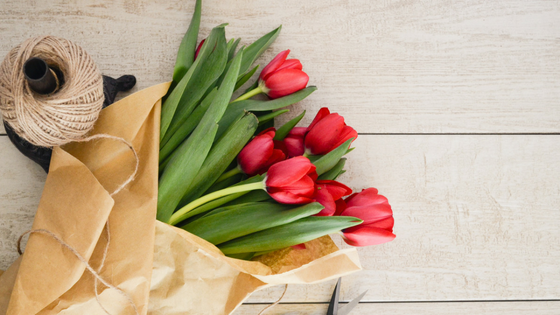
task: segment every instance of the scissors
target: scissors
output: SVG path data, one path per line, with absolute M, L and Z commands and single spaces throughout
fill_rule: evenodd
M 346 315 L 353 309 L 357 306 L 360 301 L 365 295 L 367 292 L 367 290 L 351 301 L 346 305 L 340 308 L 339 307 L 339 297 L 341 282 L 341 278 L 339 278 L 336 285 L 332 295 L 327 313 L 327 315 Z

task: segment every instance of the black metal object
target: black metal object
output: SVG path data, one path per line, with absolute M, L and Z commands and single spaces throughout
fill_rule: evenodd
M 46 62 L 42 58 L 33 57 L 26 61 L 23 67 L 24 76 L 28 83 L 30 88 L 34 91 L 40 94 L 49 94 L 55 92 L 59 88 L 60 84 L 60 80 L 54 70 L 50 68 Z
M 32 144 L 22 138 L 4 121 L 4 126 L 8 136 L 11 141 L 21 153 L 38 164 L 47 172 L 48 172 L 53 149 L 45 147 L 39 147 Z M 131 75 L 124 75 L 117 79 L 103 75 L 104 92 L 105 100 L 104 98 L 103 109 L 113 103 L 118 92 L 130 90 L 136 84 L 136 78 Z

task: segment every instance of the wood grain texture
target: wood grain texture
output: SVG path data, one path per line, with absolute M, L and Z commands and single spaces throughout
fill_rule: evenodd
M 216 25 L 228 21 L 227 37 L 242 37 L 242 44 L 248 44 L 264 33 L 282 24 L 283 33 L 259 62 L 265 63 L 281 50 L 292 49 L 292 57 L 301 59 L 311 78 L 310 83 L 320 88 L 311 98 L 294 107 L 299 111 L 304 108 L 314 112 L 325 105 L 344 114 L 348 122 L 362 133 L 560 132 L 560 2 L 547 0 L 525 1 L 521 0 L 452 2 L 440 0 L 424 1 L 313 0 L 309 1 L 204 0 L 201 39 Z M 179 42 L 189 23 L 194 1 L 172 0 L 161 1 L 57 0 L 47 2 L 32 0 L 2 0 L 0 12 L 0 55 L 4 55 L 25 38 L 42 34 L 61 36 L 77 42 L 93 55 L 103 73 L 115 76 L 130 72 L 138 77 L 138 90 L 170 79 Z
M 513 315 L 557 315 L 560 308 L 560 302 L 516 302 L 476 303 L 470 302 L 468 303 L 406 303 L 398 304 L 394 303 L 380 304 L 360 304 L 349 314 L 356 315 L 452 315 Z M 327 308 L 327 304 L 302 305 L 300 304 L 280 304 L 271 309 L 264 314 L 269 315 L 322 315 L 326 314 Z M 235 315 L 254 315 L 259 313 L 267 305 L 243 305 L 232 314 Z
M 348 172 L 340 179 L 356 190 L 373 186 L 389 199 L 394 210 L 396 241 L 378 246 L 359 249 L 364 271 L 344 278 L 341 298 L 347 300 L 368 289 L 364 301 L 423 301 L 547 299 L 560 299 L 560 231 L 557 226 L 560 219 L 560 184 L 557 179 L 560 175 L 560 163 L 557 158 L 560 153 L 557 136 L 441 136 L 360 136 L 354 145 L 358 148 L 349 155 Z M 1 269 L 5 269 L 10 258 L 14 258 L 13 241 L 29 224 L 40 192 L 38 188 L 33 194 L 16 201 L 3 198 L 1 224 L 10 227 L 6 232 L 11 240 L 0 252 Z M 26 187 L 41 186 L 43 173 L 16 154 L 10 144 L 5 140 L 1 143 L 0 152 L 8 152 L 0 172 L 0 181 L 8 190 L 25 191 Z M 290 286 L 283 302 L 328 302 L 335 281 L 320 284 Z M 252 294 L 248 302 L 271 302 L 279 297 L 283 288 L 274 287 Z M 7 209 L 16 204 L 28 205 L 25 212 L 9 213 L 12 219 L 4 219 Z M 23 177 L 17 186 L 6 174 L 20 174 L 31 171 L 35 175 Z M 339 245 L 344 246 L 339 238 L 335 240 Z

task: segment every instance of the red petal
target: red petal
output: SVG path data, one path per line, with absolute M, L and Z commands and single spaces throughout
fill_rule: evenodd
M 343 117 L 335 113 L 334 114 L 330 114 L 315 124 L 313 128 L 310 129 L 305 138 L 305 147 L 310 150 L 311 154 L 318 155 L 326 154 L 336 147 L 333 146 L 338 142 L 338 137 L 344 127 L 344 121 Z
M 262 135 L 267 134 L 272 138 L 274 138 L 276 130 L 276 128 L 272 127 L 270 127 L 260 132 L 257 136 L 261 136 Z
M 306 134 L 308 128 L 304 127 L 295 127 L 289 132 L 288 137 L 302 137 L 302 139 L 305 135 L 305 132 Z
M 366 226 L 373 227 L 381 229 L 384 229 L 392 232 L 394 224 L 394 219 L 392 216 L 383 220 L 378 221 L 368 224 Z
M 348 140 L 352 138 L 354 138 L 353 142 L 358 136 L 358 133 L 353 128 L 345 125 L 342 131 L 338 136 L 338 141 L 333 145 L 333 149 L 336 148 L 341 145 Z
M 270 74 L 265 79 L 265 85 L 268 90 L 267 95 L 273 99 L 282 97 L 293 93 L 305 88 L 309 80 L 308 75 L 304 72 L 300 70 L 294 69 L 283 69 Z
M 301 127 L 296 127 L 292 129 L 292 130 L 284 140 L 284 144 L 286 149 L 287 155 L 290 157 L 299 156 L 304 154 L 304 135 L 307 128 Z
M 347 244 L 354 246 L 366 246 L 382 244 L 388 242 L 392 240 L 396 237 L 393 233 L 384 229 L 378 229 L 378 228 L 360 225 L 355 227 L 350 228 L 343 231 L 344 239 Z
M 269 159 L 273 153 L 274 144 L 272 140 L 274 136 L 274 131 L 268 132 L 262 135 L 257 136 L 243 148 L 238 157 L 238 163 L 241 168 L 243 172 L 249 175 L 255 175 L 258 171 Z
M 335 200 L 331 194 L 325 189 L 317 189 L 315 196 L 315 200 L 325 207 L 323 210 L 314 216 L 333 216 L 336 211 L 336 205 Z
M 303 176 L 302 178 L 288 185 L 280 187 L 271 187 L 270 189 L 273 191 L 285 191 L 289 192 L 293 194 L 300 195 L 308 197 L 312 197 L 315 192 L 315 184 L 312 178 L 308 176 Z
M 284 69 L 293 69 L 302 70 L 303 67 L 302 66 L 301 62 L 297 59 L 288 59 L 275 71 L 278 71 Z
M 307 129 L 310 130 L 314 127 L 316 123 L 317 123 L 325 117 L 329 115 L 330 113 L 329 109 L 326 107 L 324 107 L 319 110 L 311 124 L 309 125 Z
M 344 200 L 343 199 L 339 199 L 335 201 L 336 205 L 336 211 L 334 215 L 339 216 L 346 208 L 346 204 Z
M 283 191 L 277 191 L 275 192 L 269 192 L 269 195 L 278 202 L 280 203 L 287 204 L 304 204 L 313 202 L 313 199 L 309 197 L 295 195 L 289 192 Z
M 368 224 L 391 217 L 393 213 L 390 204 L 379 204 L 377 205 L 355 206 L 348 206 L 341 214 L 341 216 L 351 216 L 359 218 L 365 221 L 363 224 Z
M 363 189 L 360 193 L 351 196 L 346 200 L 348 207 L 357 206 L 371 205 L 388 203 L 387 198 L 383 196 L 378 194 L 378 190 L 374 188 Z
M 267 172 L 270 167 L 278 162 L 282 161 L 286 159 L 286 156 L 283 151 L 278 149 L 274 149 L 272 154 L 270 157 L 257 172 L 257 174 L 262 174 L 266 172 Z
M 339 182 L 332 180 L 320 180 L 315 183 L 320 187 L 326 189 L 332 195 L 334 200 L 336 200 L 340 199 L 344 196 L 350 195 L 353 192 L 350 188 L 343 184 Z
M 267 176 L 266 185 L 269 187 L 282 187 L 293 183 L 299 180 L 306 175 L 311 173 L 315 171 L 315 167 L 306 157 L 300 156 L 283 161 L 277 163 L 271 166 L 268 171 Z
M 285 62 L 287 57 L 290 52 L 290 50 L 286 50 L 281 52 L 261 71 L 260 78 L 262 80 L 266 80 L 269 75 L 270 74 L 274 72 Z

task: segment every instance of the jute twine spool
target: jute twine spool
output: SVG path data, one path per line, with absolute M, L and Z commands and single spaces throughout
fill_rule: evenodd
M 104 100 L 102 76 L 92 58 L 79 46 L 65 39 L 49 36 L 30 38 L 10 51 L 0 66 L 0 109 L 3 118 L 14 130 L 20 137 L 37 146 L 47 147 L 60 146 L 73 141 L 81 139 L 92 129 L 99 115 Z M 44 95 L 36 93 L 29 88 L 23 72 L 23 65 L 30 57 L 37 57 L 45 60 L 50 67 L 58 68 L 63 73 L 64 83 L 55 93 Z

